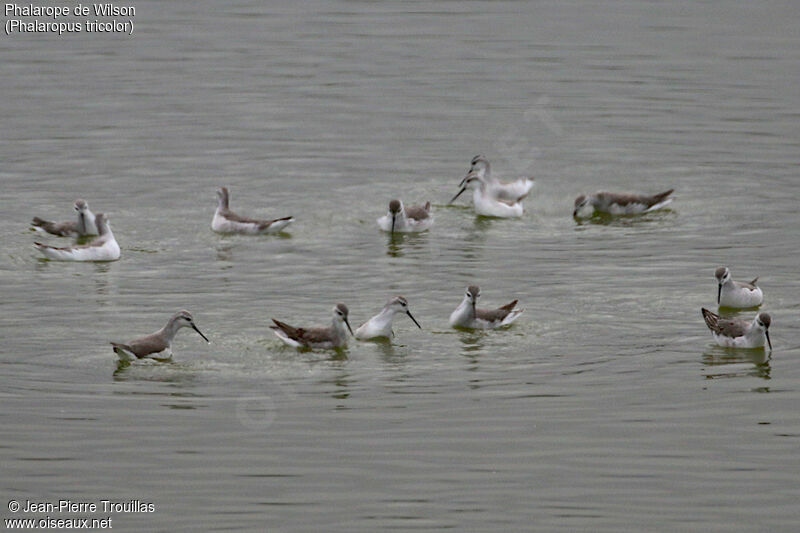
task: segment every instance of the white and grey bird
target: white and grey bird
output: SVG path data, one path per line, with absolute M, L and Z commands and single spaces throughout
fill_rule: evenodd
M 389 210 L 387 214 L 376 220 L 380 229 L 391 233 L 398 232 L 419 232 L 427 230 L 433 225 L 434 218 L 431 212 L 431 203 L 427 201 L 424 206 L 415 206 L 405 207 L 400 200 L 394 199 L 389 202 Z
M 714 339 L 718 345 L 725 347 L 740 348 L 763 348 L 766 343 L 771 351 L 772 349 L 769 333 L 769 328 L 771 324 L 771 316 L 765 312 L 758 313 L 752 321 L 737 318 L 725 319 L 702 307 L 702 314 L 706 324 L 711 331 Z
M 476 307 L 477 301 L 480 296 L 480 289 L 477 285 L 467 287 L 464 298 L 460 304 L 450 316 L 449 321 L 451 327 L 457 327 L 479 329 L 493 329 L 509 325 L 517 319 L 525 309 L 517 308 L 518 299 L 496 309 L 480 309 Z
M 126 343 L 111 342 L 114 351 L 122 361 L 131 361 L 144 358 L 163 359 L 171 359 L 173 354 L 172 349 L 172 343 L 176 334 L 181 328 L 190 327 L 196 331 L 206 342 L 210 342 L 206 336 L 198 329 L 191 314 L 187 310 L 182 310 L 172 316 L 164 327 L 154 333 Z
M 715 276 L 718 282 L 718 303 L 719 307 L 740 308 L 738 309 L 757 307 L 763 303 L 763 294 L 762 289 L 756 286 L 758 279 L 757 277 L 748 283 L 735 281 L 732 278 L 730 271 L 727 267 L 718 267 L 715 272 Z
M 592 216 L 596 213 L 601 213 L 609 215 L 627 215 L 647 213 L 664 207 L 671 203 L 673 199 L 669 197 L 675 190 L 671 189 L 664 192 L 650 196 L 637 194 L 602 192 L 579 196 L 575 199 L 573 217 L 580 218 L 587 218 Z
M 380 313 L 379 313 L 357 328 L 354 336 L 358 339 L 363 340 L 378 338 L 390 337 L 393 335 L 392 326 L 392 322 L 396 313 L 406 313 L 414 323 L 422 330 L 421 326 L 413 316 L 409 309 L 407 300 L 402 296 L 397 296 L 388 301 Z
M 41 231 L 60 236 L 91 236 L 98 235 L 99 231 L 95 219 L 97 216 L 90 211 L 88 204 L 85 200 L 79 199 L 74 203 L 74 208 L 77 213 L 77 220 L 58 223 L 42 219 L 38 217 L 34 217 L 31 223 L 35 230 Z
M 262 220 L 244 217 L 236 214 L 229 209 L 229 192 L 226 187 L 222 187 L 217 190 L 217 195 L 218 205 L 211 223 L 212 230 L 218 233 L 257 234 L 277 233 L 281 231 L 287 226 L 295 220 L 292 216 L 269 220 Z
M 484 216 L 507 218 L 516 217 L 521 217 L 524 212 L 524 208 L 521 202 L 525 195 L 512 199 L 508 199 L 498 198 L 493 192 L 487 180 L 476 172 L 471 172 L 461 182 L 459 191 L 454 196 L 449 203 L 453 203 L 462 193 L 468 189 L 473 189 L 473 203 L 476 214 Z
M 100 212 L 94 217 L 100 235 L 87 244 L 64 247 L 53 247 L 35 241 L 34 245 L 47 259 L 66 261 L 114 261 L 119 259 L 121 254 L 120 248 L 111 230 L 108 217 Z
M 272 318 L 275 325 L 270 326 L 274 332 L 285 344 L 297 348 L 328 349 L 345 347 L 347 343 L 347 331 L 352 332 L 348 320 L 349 311 L 346 305 L 339 303 L 334 306 L 331 326 L 314 328 L 298 328 Z
M 493 176 L 491 172 L 491 166 L 487 158 L 482 155 L 477 155 L 471 161 L 470 169 L 460 185 L 463 186 L 466 179 L 470 174 L 474 173 L 484 179 L 487 185 L 488 193 L 496 199 L 513 203 L 519 202 L 529 194 L 534 184 L 533 178 L 522 178 L 509 182 L 502 181 Z

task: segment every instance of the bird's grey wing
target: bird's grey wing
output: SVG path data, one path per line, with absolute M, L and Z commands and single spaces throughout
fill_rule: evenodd
M 259 219 L 241 216 L 229 210 L 224 212 L 225 218 L 234 222 L 254 224 L 259 226 L 259 229 L 266 229 L 275 222 L 280 221 L 287 220 L 293 217 L 285 217 L 271 220 Z
M 38 242 L 34 242 L 34 245 L 38 246 L 38 247 L 62 251 L 70 251 L 77 247 L 78 246 L 64 247 L 56 247 L 48 245 Z
M 701 308 L 702 315 L 707 326 L 711 331 L 716 333 L 720 333 L 718 323 L 720 316 L 712 312 L 705 308 Z
M 750 290 L 755 290 L 756 288 L 756 283 L 758 280 L 758 278 L 754 278 L 750 283 L 734 281 L 734 284 L 739 287 L 746 288 Z
M 425 219 L 429 217 L 429 211 L 422 206 L 411 206 L 405 208 L 406 216 L 413 219 L 420 220 Z
M 152 334 L 128 343 L 131 352 L 140 358 L 166 350 L 168 347 L 167 343 L 159 336 L 155 334 Z
M 302 328 L 296 328 L 284 322 L 277 320 L 273 318 L 274 326 L 269 326 L 273 329 L 280 330 L 284 332 L 290 338 L 297 340 L 299 333 L 303 331 Z
M 707 326 L 714 332 L 732 338 L 743 336 L 749 328 L 749 323 L 740 319 L 723 319 L 718 315 L 704 308 L 703 307 L 702 313 Z
M 118 348 L 129 352 L 134 353 L 133 352 L 132 348 L 128 345 L 127 344 L 114 342 L 110 342 L 110 343 L 116 352 Z
M 669 189 L 669 190 L 647 197 L 648 201 L 648 206 L 650 207 L 663 201 L 674 192 L 674 189 Z
M 612 204 L 618 204 L 616 205 L 626 206 L 630 204 L 634 204 L 653 205 L 649 203 L 650 197 L 646 197 L 641 195 L 622 193 L 601 192 L 596 194 L 596 197 L 601 206 L 607 207 Z
M 302 341 L 306 343 L 320 343 L 331 340 L 330 328 L 320 327 L 322 328 L 317 328 L 299 329 L 302 333 Z
M 62 236 L 68 236 L 77 232 L 77 222 L 73 221 L 58 223 L 50 221 L 44 220 L 38 217 L 34 217 L 31 225 L 42 228 L 45 231 L 52 234 Z
M 259 224 L 259 229 L 266 229 L 273 224 L 277 222 L 283 221 L 290 220 L 294 217 L 290 216 L 286 216 L 288 217 L 284 217 L 268 221 L 261 221 Z
M 719 319 L 718 324 L 719 332 L 723 335 L 734 338 L 744 336 L 749 328 L 749 323 L 740 319 Z
M 481 309 L 476 309 L 476 317 L 479 319 L 485 320 L 489 322 L 500 321 L 504 320 L 514 308 L 518 302 L 518 300 L 514 300 L 508 304 L 493 310 Z
M 265 223 L 269 223 L 271 221 L 257 219 L 241 216 L 229 210 L 224 213 L 225 218 L 235 222 L 244 223 L 261 224 Z

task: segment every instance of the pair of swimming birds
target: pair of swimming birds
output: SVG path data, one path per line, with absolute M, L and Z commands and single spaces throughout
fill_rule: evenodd
M 737 318 L 725 319 L 703 307 L 701 311 L 706 323 L 718 345 L 725 347 L 742 348 L 761 348 L 766 345 L 772 349 L 769 331 L 771 316 L 765 312 L 760 312 L 751 320 Z M 733 280 L 730 271 L 727 267 L 718 267 L 714 273 L 718 283 L 718 304 L 720 308 L 746 309 L 760 306 L 763 302 L 763 292 L 756 284 L 757 278 L 748 283 Z
M 349 323 L 349 310 L 345 304 L 339 303 L 333 307 L 331 325 L 327 327 L 304 328 L 292 326 L 284 322 L 274 319 L 272 328 L 277 336 L 287 345 L 297 348 L 326 349 L 340 348 L 346 346 L 348 332 L 359 340 L 387 338 L 393 336 L 392 325 L 394 316 L 399 313 L 406 314 L 421 330 L 421 326 L 411 313 L 406 299 L 400 295 L 391 299 L 379 313 L 360 326 L 354 333 Z M 154 333 L 127 343 L 111 342 L 113 349 L 124 362 L 143 358 L 168 359 L 172 358 L 172 342 L 177 332 L 184 327 L 192 328 L 208 342 L 207 338 L 197 327 L 191 314 L 184 310 L 173 315 L 164 327 Z M 516 308 L 517 300 L 496 309 L 478 309 L 476 305 L 481 289 L 477 286 L 469 286 L 462 302 L 450 316 L 450 325 L 454 327 L 480 329 L 493 329 L 509 325 L 522 313 L 522 309 Z
M 78 261 L 114 261 L 119 259 L 121 254 L 120 248 L 111 230 L 108 216 L 102 213 L 95 214 L 90 211 L 87 201 L 78 198 L 75 203 L 74 208 L 77 214 L 77 220 L 58 223 L 34 217 L 32 223 L 34 229 L 60 236 L 89 237 L 95 236 L 90 242 L 66 247 L 57 247 L 35 242 L 34 246 L 47 258 L 55 260 Z
M 472 189 L 474 209 L 478 215 L 504 218 L 521 217 L 524 211 L 522 201 L 530 192 L 534 184 L 532 179 L 524 178 L 511 182 L 504 182 L 492 177 L 490 163 L 484 156 L 478 155 L 472 159 L 470 169 L 459 185 L 459 190 L 448 204 L 452 204 L 465 190 Z M 382 230 L 392 232 L 420 232 L 429 229 L 433 223 L 430 201 L 423 206 L 405 207 L 400 200 L 395 199 L 390 201 L 388 214 L 376 220 Z

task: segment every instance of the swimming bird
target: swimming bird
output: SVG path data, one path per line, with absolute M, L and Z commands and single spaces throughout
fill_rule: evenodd
M 433 225 L 434 219 L 431 213 L 431 205 L 429 201 L 423 206 L 416 206 L 404 207 L 402 201 L 394 199 L 389 202 L 389 209 L 388 214 L 376 220 L 378 224 L 383 231 L 396 232 L 419 232 L 427 230 Z
M 85 200 L 79 199 L 74 203 L 74 208 L 77 213 L 77 220 L 58 223 L 42 219 L 38 217 L 34 217 L 31 223 L 37 231 L 43 231 L 60 236 L 91 236 L 99 234 L 98 228 L 95 221 L 96 216 L 89 209 L 88 203 Z
M 217 190 L 218 205 L 212 220 L 212 230 L 219 233 L 258 234 L 276 233 L 282 231 L 285 227 L 295 220 L 292 216 L 285 217 L 272 220 L 260 220 L 240 216 L 232 212 L 229 208 L 229 192 L 226 187 L 222 187 Z
M 363 340 L 384 337 L 389 337 L 393 335 L 392 326 L 392 322 L 393 318 L 396 313 L 406 313 L 414 323 L 422 330 L 421 326 L 413 316 L 409 310 L 407 300 L 402 296 L 397 296 L 388 301 L 380 313 L 376 315 L 360 326 L 355 333 L 355 338 Z
M 98 228 L 99 236 L 87 244 L 64 247 L 52 247 L 35 241 L 34 246 L 46 257 L 52 260 L 75 261 L 114 261 L 119 259 L 121 254 L 119 246 L 111 230 L 107 216 L 99 212 L 94 218 Z
M 752 321 L 737 318 L 729 319 L 723 319 L 718 315 L 702 307 L 702 314 L 706 324 L 711 331 L 714 339 L 719 346 L 738 348 L 757 348 L 764 347 L 765 343 L 772 349 L 769 333 L 769 328 L 771 324 L 771 316 L 765 312 L 759 312 Z
M 475 211 L 478 215 L 507 218 L 512 217 L 521 217 L 524 211 L 521 201 L 525 196 L 518 197 L 516 200 L 506 200 L 495 197 L 490 191 L 489 186 L 485 178 L 481 177 L 477 172 L 471 172 L 462 181 L 459 192 L 451 199 L 449 203 L 454 202 L 466 189 L 473 188 L 473 202 Z
M 587 218 L 598 212 L 613 215 L 623 215 L 647 213 L 664 207 L 672 202 L 673 198 L 668 198 L 675 190 L 672 189 L 652 196 L 622 193 L 598 192 L 592 194 L 578 196 L 574 203 L 573 217 L 580 218 Z
M 195 324 L 192 316 L 189 311 L 182 310 L 172 316 L 164 327 L 154 333 L 137 339 L 126 344 L 113 342 L 109 343 L 113 346 L 113 351 L 118 354 L 120 360 L 129 361 L 148 357 L 158 359 L 172 359 L 172 342 L 179 329 L 186 327 L 192 327 L 206 342 L 210 342 L 206 336 L 201 332 Z
M 504 182 L 492 176 L 490 163 L 486 157 L 482 155 L 477 155 L 471 161 L 471 166 L 467 176 L 474 172 L 486 181 L 488 191 L 495 199 L 513 202 L 518 202 L 525 198 L 529 193 L 534 185 L 533 179 L 529 178 L 523 178 L 510 182 Z M 463 186 L 466 176 L 460 185 Z
M 763 292 L 756 284 L 758 277 L 747 283 L 734 281 L 731 276 L 730 270 L 726 267 L 718 267 L 715 272 L 715 276 L 718 282 L 718 304 L 720 307 L 741 308 L 748 308 L 760 306 L 763 302 Z
M 347 331 L 352 332 L 348 320 L 349 311 L 346 305 L 339 303 L 333 307 L 333 314 L 332 325 L 328 327 L 310 328 L 297 328 L 272 318 L 275 325 L 270 326 L 278 337 L 287 345 L 297 348 L 310 348 L 325 349 L 345 347 L 347 343 Z
M 516 308 L 518 299 L 496 309 L 489 310 L 476 308 L 477 301 L 480 296 L 480 289 L 477 285 L 467 287 L 464 299 L 450 316 L 449 320 L 450 326 L 455 327 L 482 329 L 492 329 L 502 327 L 510 324 L 517 319 L 524 310 Z

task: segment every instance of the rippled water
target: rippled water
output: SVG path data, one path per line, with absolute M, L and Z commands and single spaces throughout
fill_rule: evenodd
M 800 146 L 798 4 L 790 2 L 665 3 L 625 0 L 588 5 L 565 2 L 318 2 L 263 5 L 250 2 L 138 2 L 134 36 L 4 36 L 0 54 L 3 216 L 0 388 L 2 518 L 7 500 L 153 501 L 153 514 L 117 515 L 113 526 L 122 530 L 202 530 L 371 531 L 386 529 L 661 531 L 791 531 L 797 526 L 800 366 L 797 193 Z M 698 310 L 715 305 L 714 268 L 728 264 L 737 280 L 760 276 L 772 322 L 773 354 L 715 348 Z M 393 294 L 404 294 L 423 329 L 398 316 L 392 343 L 353 343 L 344 353 L 302 353 L 283 347 L 267 328 L 271 316 L 304 325 L 328 323 L 332 303 L 347 302 L 354 326 L 375 313 Z M 110 215 L 124 257 L 112 264 L 67 264 L 39 260 L 27 223 L 33 215 L 67 218 L 77 196 Z M 468 201 L 446 206 L 473 155 L 483 152 L 501 177 L 535 176 L 537 183 L 521 220 L 476 219 Z M 570 216 L 575 195 L 599 189 L 653 192 L 676 188 L 672 209 L 639 218 L 578 225 Z M 210 346 L 189 330 L 179 333 L 174 363 L 117 366 L 107 341 L 129 339 L 155 330 L 179 308 L 191 309 Z M 486 307 L 519 298 L 526 313 L 507 331 L 469 333 L 448 329 L 447 317 L 470 283 L 480 284 Z M 244 214 L 298 218 L 286 235 L 248 238 L 211 233 L 215 188 L 230 186 L 232 208 Z M 374 223 L 396 195 L 409 202 L 433 201 L 436 219 L 432 232 L 390 240 Z

